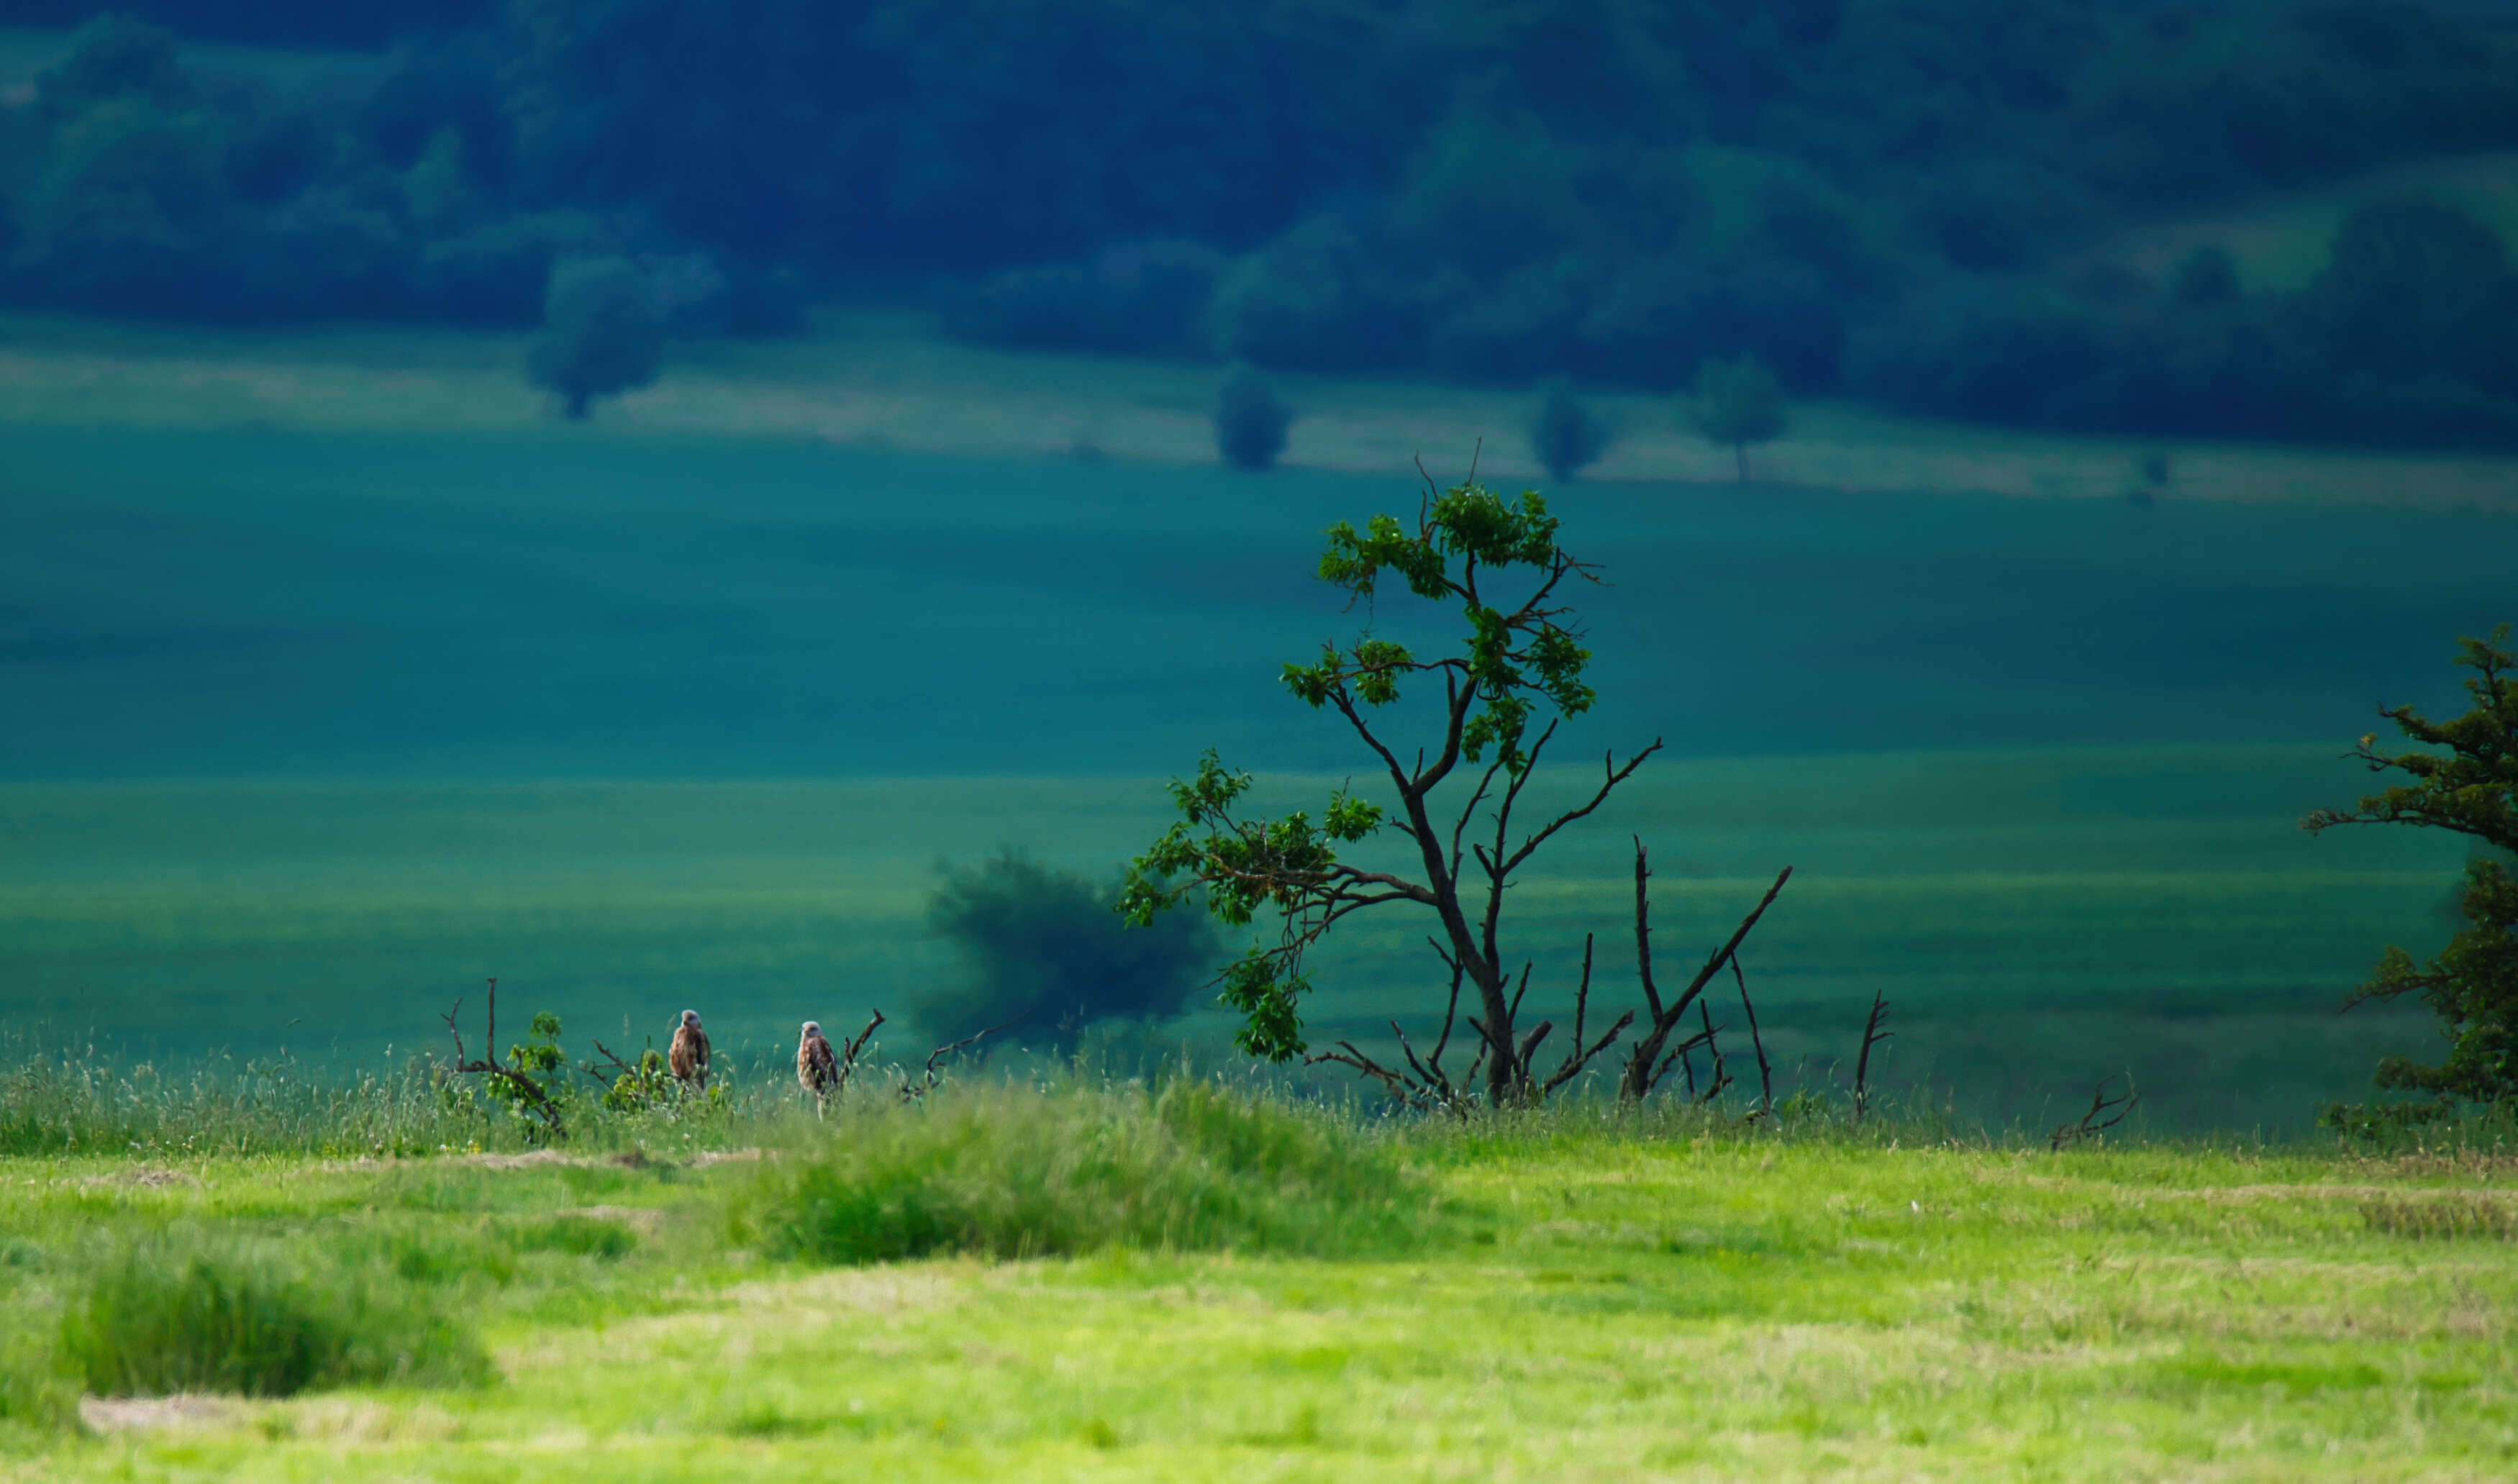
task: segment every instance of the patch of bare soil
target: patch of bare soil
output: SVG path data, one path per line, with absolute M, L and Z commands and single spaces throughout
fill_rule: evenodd
M 140 1430 L 173 1427 L 199 1427 L 228 1425 L 240 1419 L 246 1411 L 244 1404 L 236 1398 L 195 1394 L 152 1398 L 119 1398 L 82 1397 L 79 1404 L 80 1418 L 97 1431 Z

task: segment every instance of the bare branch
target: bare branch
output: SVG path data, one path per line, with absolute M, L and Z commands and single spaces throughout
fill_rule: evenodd
M 1886 1015 L 1885 990 L 1875 989 L 1875 999 L 1866 1022 L 1862 1043 L 1857 1062 L 1856 1078 L 1853 1091 L 1854 1122 L 1858 1124 L 1866 1113 L 1869 1104 L 1868 1066 L 1874 1046 L 1894 1034 L 1882 1028 Z
M 935 1047 L 927 1058 L 919 1078 L 904 1081 L 900 1090 L 904 1101 L 915 1101 L 940 1084 L 942 1079 L 937 1069 L 940 1060 L 977 1044 L 987 1037 L 1011 1028 L 1030 1017 L 1026 1014 L 955 1041 Z M 874 1027 L 869 1026 L 867 1033 Z
M 1562 814 L 1526 840 L 1504 864 L 1503 869 L 1507 873 L 1522 863 L 1545 841 L 1566 826 L 1590 814 L 1605 801 L 1613 790 L 1630 776 L 1644 762 L 1665 744 L 1657 738 L 1622 767 L 1615 766 L 1613 755 L 1604 756 L 1604 782 L 1586 804 Z
M 2105 1130 L 2123 1121 L 2139 1103 L 2140 1095 L 2129 1072 L 2124 1074 L 2125 1092 L 2112 1098 L 2106 1092 L 2109 1083 L 2115 1080 L 2115 1074 L 2103 1078 L 2095 1085 L 2091 1107 L 2077 1122 L 2059 1125 L 2052 1133 L 2050 1144 L 2053 1152 L 2060 1152 L 2068 1145 L 2094 1138 Z M 2111 1110 L 2114 1115 L 2102 1120 L 2101 1115 Z
M 1735 952 L 1729 959 L 1751 1032 L 1761 1079 L 1760 1110 L 1772 1110 L 1771 1068 L 1762 1047 L 1762 1040 L 1754 1011 L 1754 1007 L 1745 985 L 1745 978 Z

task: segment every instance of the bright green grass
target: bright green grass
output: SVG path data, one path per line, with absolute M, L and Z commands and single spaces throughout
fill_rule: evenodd
M 536 1008 L 560 1012 L 580 1055 L 594 1037 L 629 1055 L 688 1003 L 704 1009 L 721 1049 L 767 1058 L 773 1085 L 803 1018 L 849 1028 L 882 1007 L 890 1056 L 925 1054 L 913 1021 L 927 985 L 959 970 L 921 918 L 933 862 L 1022 845 L 1061 864 L 1106 872 L 1164 826 L 1159 780 L 928 780 L 798 783 L 33 785 L 0 788 L 0 818 L 17 847 L 0 859 L 0 974 L 27 1021 L 179 1065 L 204 1049 L 345 1055 L 369 1067 L 445 1043 L 438 1014 L 462 995 L 475 1033 L 482 979 L 500 975 L 508 1039 Z M 1624 818 L 1653 846 L 1656 938 L 1664 980 L 1687 974 L 1784 863 L 1796 879 L 1743 954 L 1774 1062 L 1795 1081 L 1847 1056 L 1875 986 L 1894 1002 L 1891 1079 L 1935 1078 L 1996 1114 L 2038 1117 L 2105 1074 L 2131 1069 L 2169 1125 L 2302 1124 L 2317 1100 L 2359 1097 L 2381 1048 L 2427 1049 L 2419 1018 L 2333 1010 L 2390 938 L 2430 947 L 2458 855 L 2411 832 L 2303 837 L 2291 824 L 2300 803 L 2340 793 L 2328 747 L 2115 748 L 1655 764 L 1623 796 Z M 1514 938 L 1536 961 L 1530 1008 L 1564 1020 L 1585 932 L 1598 933 L 1597 1008 L 1632 1000 L 1631 849 L 1622 829 L 1570 833 L 1514 895 Z M 1317 966 L 1316 1036 L 1385 1037 L 1392 1014 L 1424 1026 L 1431 964 L 1412 914 L 1358 919 Z M 1228 1024 L 1202 1008 L 1160 1036 L 1222 1053 Z M 1292 804 L 1334 780 L 1271 779 L 1265 788 Z
M 2371 1224 L 2373 1203 L 2505 1201 L 2506 1155 L 2377 1158 L 2196 1146 L 2069 1152 L 1747 1132 L 1667 1115 L 1641 1130 L 1572 1112 L 1529 1126 L 1383 1135 L 1438 1207 L 1423 1243 L 1370 1259 L 1116 1252 L 1004 1264 L 956 1259 L 833 1270 L 775 1264 L 729 1244 L 722 1214 L 755 1178 L 751 1165 L 216 1162 L 152 1172 L 126 1161 L 0 1161 L 0 1315 L 38 1330 L 77 1285 L 88 1245 L 155 1223 L 201 1217 L 276 1242 L 319 1240 L 349 1252 L 432 1251 L 407 1281 L 474 1319 L 505 1379 L 480 1390 L 345 1390 L 274 1402 L 198 1402 L 179 1419 L 125 1412 L 88 1441 L 1 1428 L 0 1478 L 784 1480 L 833 1471 L 890 1479 L 2485 1479 L 2518 1469 L 2518 1247 L 2497 1239 L 2409 1240 Z M 565 1212 L 639 1231 L 637 1244 L 614 1254 L 516 1242 L 512 1233 Z

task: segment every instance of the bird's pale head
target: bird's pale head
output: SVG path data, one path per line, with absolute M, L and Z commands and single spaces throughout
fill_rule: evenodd
M 697 1012 L 691 1009 L 685 1009 L 680 1015 L 680 1024 L 686 1027 L 696 1029 L 700 1027 L 701 1020 Z
M 817 1022 L 808 1021 L 803 1024 L 802 1031 L 803 1039 L 810 1040 L 822 1037 L 823 1033 L 822 1028 Z

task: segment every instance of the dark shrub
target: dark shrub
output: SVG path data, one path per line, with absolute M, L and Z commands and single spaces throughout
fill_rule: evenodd
M 1218 452 L 1231 466 L 1261 472 L 1272 467 L 1287 443 L 1287 433 L 1293 415 L 1275 395 L 1264 380 L 1245 366 L 1232 371 L 1221 384 L 1213 416 Z
M 1174 1016 L 1222 956 L 1211 929 L 1189 913 L 1170 914 L 1150 930 L 1129 930 L 1114 910 L 1115 894 L 1076 874 L 1052 869 L 1011 851 L 972 868 L 946 871 L 927 908 L 930 929 L 958 948 L 970 975 L 963 984 L 928 999 L 918 1013 L 926 1027 L 944 1039 L 1018 1021 L 1026 1040 L 1067 1042 L 1084 1024 L 1114 1018 L 1156 1018 Z
M 1531 435 L 1533 452 L 1554 480 L 1565 481 L 1598 458 L 1610 442 L 1609 428 L 1576 398 L 1570 379 L 1558 378 L 1546 383 Z
M 1226 259 L 1210 245 L 1181 238 L 1114 243 L 1086 260 L 1005 270 L 947 293 L 943 319 L 947 333 L 984 343 L 1067 347 L 1117 352 L 1190 353 L 1203 351 L 1209 341 L 1204 320 Z
M 665 328 L 653 289 L 645 274 L 626 259 L 611 257 L 564 262 L 553 270 L 544 301 L 544 331 L 532 350 L 529 372 L 534 383 L 561 393 L 568 417 L 585 418 L 592 397 L 614 394 L 653 382 L 660 368 Z

